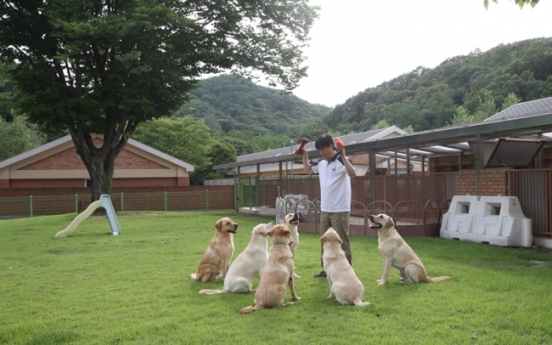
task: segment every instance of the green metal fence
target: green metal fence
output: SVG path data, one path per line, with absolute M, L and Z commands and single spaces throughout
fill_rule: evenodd
M 181 192 L 143 193 L 119 193 L 110 195 L 115 211 L 168 211 L 201 210 L 234 209 L 233 191 L 216 191 L 202 190 L 204 191 Z M 0 198 L 0 219 L 28 217 L 70 213 L 79 213 L 85 210 L 91 203 L 91 194 L 76 194 L 74 195 L 52 196 L 33 196 Z
M 255 207 L 259 206 L 258 193 L 257 194 L 258 179 L 255 177 L 238 177 L 238 193 L 236 203 L 238 206 L 238 208 L 245 207 Z

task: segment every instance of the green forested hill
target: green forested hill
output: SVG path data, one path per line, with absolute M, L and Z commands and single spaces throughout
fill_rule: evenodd
M 498 46 L 484 53 L 476 51 L 464 56 L 459 56 L 448 59 L 435 68 L 431 69 L 420 67 L 374 88 L 366 89 L 335 108 L 322 122 L 331 128 L 337 128 L 340 133 L 366 130 L 383 119 L 389 124 L 405 128 L 411 125 L 415 132 L 447 126 L 453 123 L 456 114 L 475 115 L 476 120 L 484 119 L 512 103 L 512 99 L 522 102 L 552 96 L 552 38 L 543 38 L 523 41 L 511 44 Z
M 303 136 L 314 137 L 322 132 L 329 131 L 335 135 L 368 130 L 383 120 L 388 124 L 406 128 L 411 126 L 414 131 L 426 130 L 460 123 L 470 116 L 472 121 L 479 121 L 514 103 L 552 96 L 552 38 L 540 38 L 498 46 L 484 53 L 477 50 L 467 55 L 451 57 L 433 69 L 421 67 L 399 76 L 376 87 L 364 90 L 334 108 L 311 104 L 292 95 L 287 95 L 270 88 L 258 86 L 229 75 L 219 76 L 204 80 L 199 88 L 193 91 L 194 99 L 181 108 L 177 116 L 192 115 L 197 118 L 202 118 L 212 131 L 243 138 L 245 133 L 250 136 L 278 136 L 282 146 L 288 143 L 287 137 L 298 140 Z
M 331 108 L 321 105 L 311 104 L 291 94 L 285 94 L 277 90 L 256 85 L 231 75 L 223 75 L 203 80 L 199 88 L 192 92 L 194 97 L 177 112 L 176 116 L 192 115 L 197 118 L 203 118 L 205 122 L 212 130 L 227 133 L 234 131 L 246 131 L 254 135 L 280 135 L 288 133 L 295 127 L 304 124 L 313 119 L 320 119 L 329 113 Z

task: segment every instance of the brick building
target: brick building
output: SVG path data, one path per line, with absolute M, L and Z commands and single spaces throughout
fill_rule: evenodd
M 63 137 L 4 161 L 0 162 L 0 197 L 83 194 L 89 193 L 90 176 L 80 157 L 76 152 L 74 143 L 69 135 Z M 189 173 L 194 172 L 194 167 L 190 164 L 180 160 L 130 138 L 127 144 L 121 153 L 116 157 L 112 186 L 112 192 L 127 192 L 131 193 L 167 191 L 172 192 L 189 190 Z M 94 144 L 99 147 L 104 143 L 101 135 L 93 135 Z

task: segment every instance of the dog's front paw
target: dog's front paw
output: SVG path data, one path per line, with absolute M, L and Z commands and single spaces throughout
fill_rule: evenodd
M 291 298 L 295 301 L 299 300 L 302 298 L 298 296 L 294 296 Z
M 386 281 L 385 280 L 381 280 L 381 279 L 377 281 L 379 286 L 385 285 L 386 283 Z

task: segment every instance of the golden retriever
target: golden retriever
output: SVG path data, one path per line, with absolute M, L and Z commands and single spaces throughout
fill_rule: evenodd
M 210 295 L 229 292 L 238 293 L 247 293 L 253 291 L 252 286 L 252 282 L 256 277 L 260 276 L 261 272 L 268 260 L 268 251 L 267 247 L 268 241 L 268 233 L 274 224 L 272 222 L 268 224 L 259 224 L 253 228 L 251 238 L 248 245 L 238 256 L 231 265 L 224 280 L 224 290 L 219 290 L 203 289 L 198 292 L 203 295 Z
M 289 213 L 284 218 L 283 223 L 287 228 L 290 232 L 290 240 L 291 238 L 290 250 L 291 250 L 294 262 L 295 262 L 295 255 L 299 242 L 298 223 L 299 225 L 299 215 L 296 213 Z M 294 278 L 301 278 L 294 272 Z
M 404 240 L 396 230 L 392 218 L 384 214 L 380 214 L 375 216 L 371 215 L 370 220 L 372 224 L 370 227 L 378 230 L 378 248 L 383 259 L 383 271 L 381 279 L 377 280 L 379 286 L 386 284 L 391 265 L 398 269 L 401 277 L 401 282 L 406 283 L 431 282 L 435 282 L 452 280 L 454 278 L 447 276 L 436 277 L 434 278 L 428 277 L 426 270 L 420 259 L 409 245 Z
M 262 271 L 259 283 L 255 295 L 254 305 L 245 307 L 240 310 L 240 313 L 248 313 L 259 309 L 275 307 L 274 306 L 293 304 L 293 302 L 284 304 L 284 300 L 286 292 L 286 283 L 290 290 L 293 300 L 299 300 L 295 290 L 293 273 L 294 267 L 293 257 L 290 248 L 290 231 L 283 225 L 276 225 L 267 233 L 271 238 L 271 246 L 267 263 Z
M 295 261 L 295 253 L 297 249 L 299 242 L 298 223 L 299 225 L 299 215 L 295 213 L 290 213 L 285 216 L 283 222 L 284 224 L 290 232 L 290 237 L 291 241 L 290 248 L 292 254 Z
M 238 228 L 238 224 L 234 222 L 231 218 L 226 217 L 218 220 L 215 225 L 217 231 L 203 254 L 199 264 L 195 273 L 190 274 L 191 279 L 204 282 L 217 279 L 221 274 L 224 279 L 228 270 L 230 261 L 234 251 L 233 234 L 237 233 Z
M 364 292 L 364 288 L 347 259 L 344 252 L 341 247 L 342 241 L 338 234 L 331 226 L 320 239 L 323 245 L 323 268 L 327 275 L 327 280 L 329 285 L 330 291 L 328 298 L 334 298 L 341 304 L 354 304 L 361 307 L 370 305 L 370 302 L 362 302 Z

